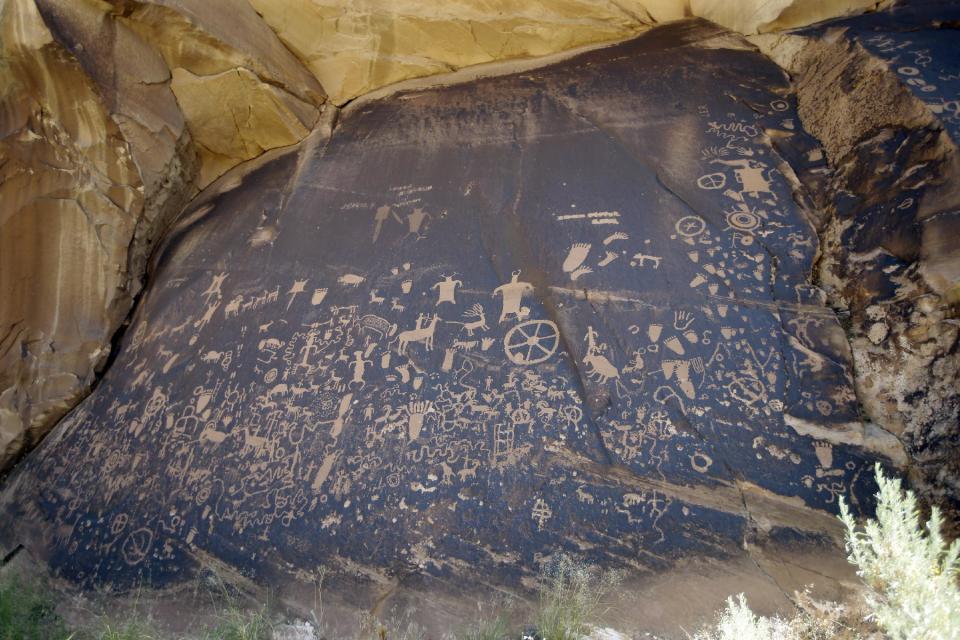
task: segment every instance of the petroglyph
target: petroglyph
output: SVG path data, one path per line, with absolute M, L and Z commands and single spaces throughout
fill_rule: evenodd
M 536 73 L 536 83 L 513 76 L 407 94 L 397 103 L 372 102 L 344 115 L 323 154 L 282 156 L 194 221 L 189 210 L 157 255 L 157 273 L 103 382 L 22 470 L 53 540 L 47 554 L 65 576 L 85 584 L 177 581 L 188 574 L 202 551 L 260 577 L 280 567 L 357 566 L 374 573 L 410 560 L 414 548 L 430 558 L 421 571 L 450 577 L 468 560 L 497 577 L 504 569 L 485 558 L 511 553 L 523 575 L 536 571 L 536 554 L 591 544 L 601 560 L 637 563 L 637 548 L 650 556 L 739 553 L 748 517 L 731 472 L 784 500 L 797 514 L 815 514 L 847 491 L 863 501 L 873 489 L 861 472 L 874 458 L 849 440 L 825 444 L 786 425 L 785 414 L 828 433 L 858 420 L 846 355 L 836 348 L 837 319 L 810 294 L 816 237 L 762 133 L 795 116 L 784 79 L 771 90 L 731 82 L 759 65 L 773 79 L 782 74 L 751 50 L 709 49 L 712 62 L 704 69 L 675 52 L 648 52 L 642 39 L 595 52 L 587 68 L 569 62 Z M 278 214 L 274 184 L 284 185 L 283 223 L 270 243 L 249 243 L 261 217 L 233 215 L 237 203 Z M 775 524 L 815 532 L 817 518 L 785 518 L 771 508 Z M 777 143 L 807 153 L 812 141 L 796 129 Z M 707 24 L 677 23 L 676 42 L 696 42 L 684 28 L 720 33 Z M 608 78 L 643 79 L 651 89 L 633 94 Z M 544 108 L 543 94 L 585 116 L 574 121 L 562 108 Z M 691 134 L 679 148 L 668 134 L 680 127 Z M 652 170 L 673 153 L 670 176 Z

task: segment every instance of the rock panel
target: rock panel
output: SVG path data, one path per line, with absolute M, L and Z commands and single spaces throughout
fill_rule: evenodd
M 83 585 L 175 584 L 211 561 L 274 584 L 313 580 L 320 565 L 336 578 L 383 585 L 425 577 L 450 583 L 523 584 L 551 554 L 568 550 L 596 563 L 660 572 L 681 558 L 740 557 L 776 538 L 822 543 L 839 532 L 832 511 L 840 494 L 869 511 L 873 461 L 903 462 L 894 439 L 863 427 L 854 390 L 851 355 L 842 326 L 812 281 L 819 244 L 801 177 L 824 171 L 822 151 L 800 127 L 788 79 L 779 68 L 730 33 L 702 21 L 684 21 L 549 67 L 351 105 L 329 137 L 320 131 L 301 146 L 218 181 L 183 214 L 155 256 L 150 286 L 103 382 L 15 472 L 0 498 L 0 541 L 23 544 L 62 575 Z
M 960 469 L 960 360 L 957 324 L 960 283 L 960 252 L 954 239 L 960 226 L 960 155 L 957 148 L 958 57 L 949 25 L 960 18 L 958 8 L 942 2 L 913 2 L 885 12 L 835 23 L 796 35 L 764 37 L 756 41 L 796 76 L 800 117 L 805 127 L 823 142 L 833 175 L 822 191 L 824 248 L 818 271 L 831 305 L 842 312 L 853 351 L 858 395 L 868 419 L 903 440 L 911 457 L 913 485 L 931 502 L 945 507 L 955 528 L 960 496 L 956 481 Z

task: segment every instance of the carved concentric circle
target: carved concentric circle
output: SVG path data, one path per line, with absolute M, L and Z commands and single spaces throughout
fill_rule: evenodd
M 731 227 L 741 231 L 749 231 L 755 228 L 759 225 L 759 217 L 754 213 L 746 211 L 737 211 L 729 214 L 728 213 L 727 220 Z

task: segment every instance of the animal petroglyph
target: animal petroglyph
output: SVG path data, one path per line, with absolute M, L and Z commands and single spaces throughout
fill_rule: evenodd
M 403 355 L 406 351 L 407 347 L 411 342 L 415 343 L 420 342 L 424 343 L 424 348 L 428 351 L 433 350 L 434 336 L 439 319 L 438 314 L 433 314 L 426 324 L 422 324 L 423 318 L 418 318 L 416 327 L 412 329 L 400 332 L 398 335 L 398 352 Z
M 468 336 L 473 336 L 476 331 L 486 331 L 490 329 L 486 323 L 485 309 L 478 303 L 474 303 L 463 315 L 464 318 L 472 318 L 471 320 L 463 322 L 457 321 L 444 321 L 453 324 L 461 325 L 462 329 L 467 332 Z

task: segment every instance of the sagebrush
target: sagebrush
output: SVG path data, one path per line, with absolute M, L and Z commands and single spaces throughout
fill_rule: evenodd
M 797 640 L 858 639 L 870 632 L 873 623 L 891 640 L 960 640 L 960 540 L 948 544 L 942 534 L 942 516 L 935 506 L 924 526 L 914 492 L 903 490 L 899 479 L 886 477 L 878 463 L 875 472 L 878 487 L 876 519 L 868 519 L 860 527 L 841 496 L 839 517 L 846 527 L 845 542 L 848 560 L 855 565 L 865 587 L 864 615 L 853 616 L 849 609 L 835 603 L 815 603 L 808 598 L 791 619 L 759 617 L 750 610 L 743 595 L 729 599 L 715 626 L 701 631 L 695 636 L 695 640 Z

